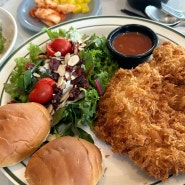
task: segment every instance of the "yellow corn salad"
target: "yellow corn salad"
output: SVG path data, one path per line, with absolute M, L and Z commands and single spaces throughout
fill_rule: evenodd
M 62 4 L 62 3 L 75 4 L 76 6 L 76 7 L 73 12 L 73 13 L 77 14 L 75 13 L 85 13 L 89 12 L 90 8 L 89 10 L 89 2 L 90 4 L 91 0 L 55 0 L 57 3 Z

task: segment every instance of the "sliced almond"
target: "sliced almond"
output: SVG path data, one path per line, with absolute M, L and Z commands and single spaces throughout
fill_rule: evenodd
M 53 116 L 54 112 L 53 106 L 54 105 L 50 104 L 47 109 L 51 116 L 52 114 Z
M 74 48 L 74 54 L 77 55 L 78 53 L 78 49 L 79 47 L 76 43 L 76 46 Z
M 70 53 L 67 53 L 64 58 L 64 63 L 67 65 L 70 58 Z
M 48 62 L 44 64 L 43 67 L 47 69 L 49 69 L 49 62 Z
M 69 94 L 71 90 L 73 87 L 74 86 L 69 86 L 69 88 L 67 90 L 62 96 L 60 100 L 60 102 L 64 102 L 63 101 L 65 102 L 69 96 Z
M 79 50 L 80 51 L 84 50 L 84 47 L 80 47 L 78 48 Z
M 74 55 L 72 56 L 71 56 L 68 62 L 69 67 L 70 66 L 74 66 L 78 63 L 80 59 L 78 55 Z
M 85 36 L 87 37 L 83 38 L 83 42 L 84 42 L 90 39 L 90 36 Z
M 78 39 L 78 43 L 80 44 L 84 42 L 83 41 L 82 39 Z
M 83 48 L 87 46 L 85 45 L 87 44 L 83 43 L 79 46 Z
M 34 72 L 33 75 L 35 77 L 39 78 L 41 76 L 39 74 Z
M 67 72 L 65 73 L 65 77 L 67 81 L 71 80 L 71 73 Z
M 60 76 L 58 79 L 57 85 L 58 87 L 62 86 L 62 85 L 64 82 L 63 76 Z
M 85 42 L 84 44 L 83 42 L 81 45 L 80 43 L 79 49 L 78 47 L 79 51 L 84 50 L 84 49 L 86 46 Z
M 72 75 L 71 75 L 71 80 L 77 79 L 75 78 L 78 76 Z
M 46 59 L 45 61 L 45 65 L 47 62 L 47 64 L 52 60 L 50 59 Z
M 66 82 L 64 80 L 60 88 L 63 89 L 67 88 L 66 87 Z
M 57 86 L 61 88 L 61 89 L 65 89 L 66 87 L 66 83 L 63 77 L 61 75 L 58 79 Z
M 64 101 L 58 106 L 57 110 L 66 106 L 67 102 L 65 101 Z
M 59 73 L 60 76 L 64 76 L 66 72 L 66 65 L 61 64 L 61 66 L 60 64 L 56 72 Z

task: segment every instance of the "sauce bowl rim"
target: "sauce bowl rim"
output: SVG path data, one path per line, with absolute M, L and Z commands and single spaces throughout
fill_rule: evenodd
M 150 28 L 141 24 L 127 24 L 118 27 L 110 32 L 107 37 L 107 44 L 110 50 L 121 57 L 130 58 L 135 58 L 139 59 L 140 58 L 149 56 L 156 46 L 158 45 L 159 41 L 157 34 Z M 137 32 L 146 35 L 151 39 L 152 43 L 152 47 L 150 49 L 143 53 L 135 55 L 130 55 L 124 54 L 119 52 L 114 48 L 112 43 L 114 39 L 116 36 L 121 34 L 122 33 L 128 33 L 131 32 Z M 132 29 L 130 28 L 140 29 L 137 31 L 130 31 L 129 28 Z M 123 32 L 119 30 L 123 30 L 124 29 L 128 29 L 128 30 Z M 144 31 L 142 32 L 141 29 L 146 31 Z M 148 34 L 145 33 L 147 32 Z

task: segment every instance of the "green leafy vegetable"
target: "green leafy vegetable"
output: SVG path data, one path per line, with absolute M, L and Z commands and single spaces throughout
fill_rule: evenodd
M 1 54 L 4 50 L 6 40 L 4 36 L 3 35 L 2 30 L 2 26 L 0 23 L 0 52 Z
M 64 37 L 69 39 L 74 43 L 85 38 L 86 47 L 80 51 L 79 56 L 82 60 L 84 65 L 84 69 L 87 76 L 88 77 L 89 87 L 88 89 L 80 88 L 84 95 L 83 99 L 73 102 L 69 101 L 63 106 L 55 111 L 52 121 L 50 134 L 54 134 L 58 137 L 65 136 L 65 135 L 76 136 L 83 138 L 91 142 L 94 142 L 91 136 L 83 129 L 87 126 L 91 129 L 93 128 L 93 124 L 96 117 L 96 109 L 98 101 L 101 95 L 106 88 L 107 84 L 112 76 L 118 68 L 117 64 L 113 59 L 106 45 L 106 36 L 98 36 L 94 34 L 88 38 L 85 34 L 80 34 L 75 28 L 71 28 L 67 31 L 61 28 L 57 31 L 53 31 L 44 29 L 47 33 L 50 39 L 52 40 L 58 37 Z M 10 79 L 10 83 L 4 83 L 5 91 L 11 95 L 12 100 L 19 102 L 27 102 L 29 94 L 37 80 L 37 78 L 32 74 L 36 73 L 40 75 L 40 78 L 49 77 L 51 72 L 48 68 L 43 71 L 40 71 L 40 67 L 43 67 L 44 61 L 39 58 L 39 54 L 46 52 L 38 48 L 40 47 L 31 43 L 28 49 L 30 54 L 28 58 L 20 57 L 15 60 L 16 64 L 16 68 L 12 73 Z M 30 63 L 34 65 L 34 67 L 26 69 L 25 67 Z M 101 87 L 101 93 L 99 93 L 97 86 Z
M 10 79 L 10 83 L 5 83 L 4 85 L 5 91 L 11 95 L 11 98 L 17 102 L 28 102 L 28 96 L 33 87 L 37 80 L 33 75 L 34 72 L 43 75 L 39 70 L 39 66 L 41 66 L 43 65 L 43 61 L 38 58 L 39 53 L 40 53 L 44 52 L 38 46 L 31 43 L 30 44 L 28 50 L 29 50 L 29 54 L 30 54 L 28 58 L 23 57 L 15 58 L 16 68 L 12 71 Z M 36 66 L 31 69 L 30 71 L 30 69 L 26 70 L 26 66 L 29 62 Z M 45 77 L 49 76 L 47 69 L 46 72 L 44 75 Z
M 83 49 L 80 54 L 80 57 L 84 59 L 84 61 L 86 68 L 89 73 L 88 78 L 90 82 L 94 87 L 95 85 L 94 79 L 100 79 L 102 87 L 103 86 L 104 90 L 107 85 L 108 82 L 112 76 L 118 68 L 118 67 L 117 63 L 113 60 L 113 58 L 108 49 L 106 45 L 106 36 L 98 37 L 96 34 L 92 35 L 90 39 L 86 41 L 87 46 L 84 51 Z
M 80 137 L 85 135 L 85 136 L 89 138 L 87 139 L 92 141 L 91 137 L 87 132 L 86 135 L 84 130 L 82 135 L 80 128 L 87 125 L 92 129 L 93 125 L 93 121 L 95 120 L 96 116 L 96 111 L 97 101 L 99 100 L 99 96 L 96 90 L 94 89 L 81 89 L 83 90 L 85 94 L 84 99 L 78 101 L 73 103 L 68 104 L 64 109 L 64 107 L 57 110 L 54 116 L 53 121 L 53 130 L 52 132 L 57 135 L 62 136 L 66 135 L 66 131 L 68 133 L 70 128 L 70 135 L 77 135 Z
M 47 32 L 48 35 L 51 40 L 52 40 L 59 37 L 63 37 L 69 39 L 74 42 L 76 42 L 80 39 L 86 35 L 80 34 L 78 30 L 77 30 L 72 27 L 67 31 L 64 29 L 60 28 L 56 31 L 53 31 L 46 28 L 42 30 L 46 32 Z

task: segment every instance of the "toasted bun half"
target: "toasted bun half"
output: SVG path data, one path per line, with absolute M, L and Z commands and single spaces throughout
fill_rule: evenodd
M 41 144 L 47 136 L 50 130 L 50 117 L 49 113 L 45 107 L 40 104 L 36 103 L 16 103 L 12 104 L 8 104 L 0 107 L 0 167 L 12 165 L 17 163 L 24 159 L 35 151 Z
M 27 180 L 30 185 L 90 185 L 95 185 L 99 180 L 102 174 L 102 156 L 100 151 L 97 146 L 83 139 L 67 136 L 65 136 L 51 141 L 47 144 L 42 147 L 36 152 L 32 156 L 28 162 L 26 169 L 25 176 Z

